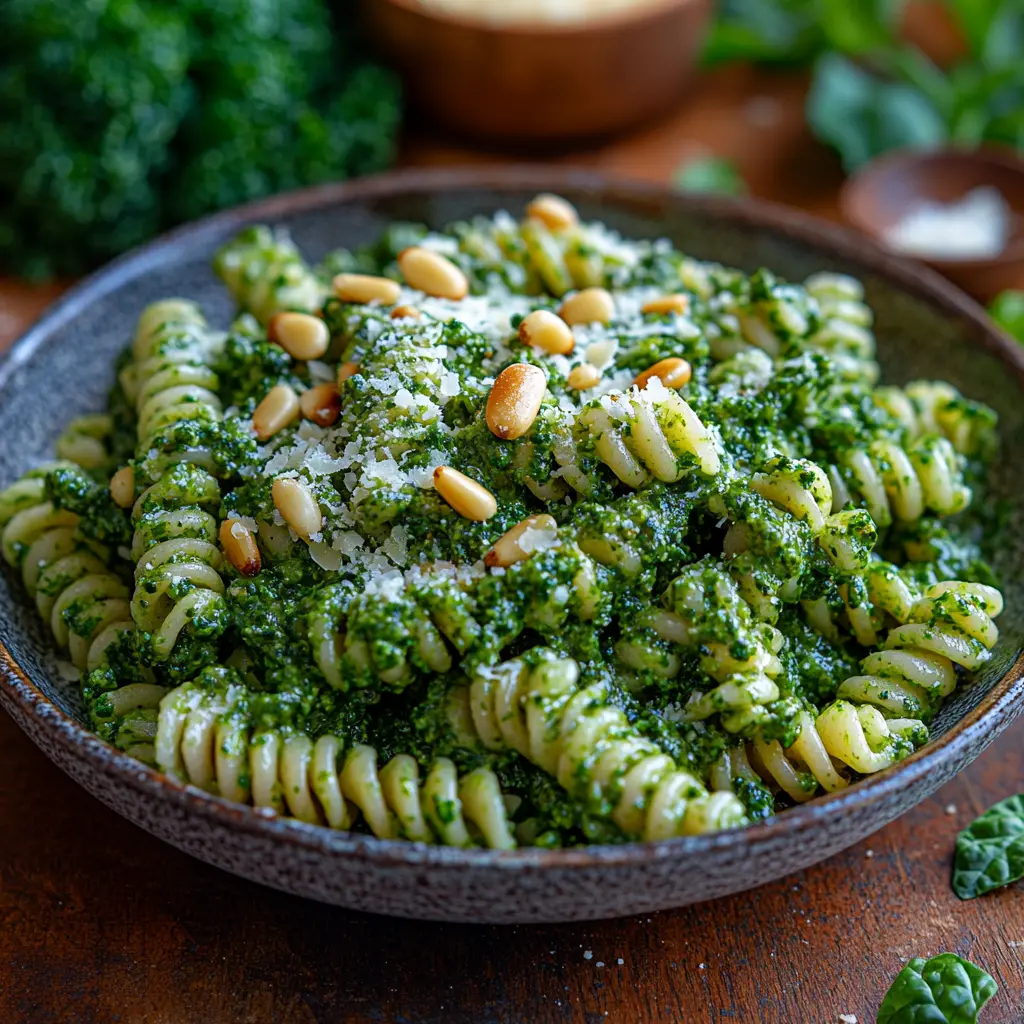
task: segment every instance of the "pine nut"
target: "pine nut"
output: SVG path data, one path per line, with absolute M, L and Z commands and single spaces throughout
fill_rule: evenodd
M 391 279 L 377 276 L 359 274 L 343 273 L 333 277 L 332 286 L 336 296 L 342 301 L 360 304 L 368 304 L 375 301 L 383 305 L 393 305 L 398 301 L 400 293 L 400 285 Z
M 117 470 L 110 479 L 109 487 L 112 500 L 121 508 L 126 509 L 132 506 L 135 500 L 134 491 L 135 487 L 134 472 L 132 466 L 126 465 Z
M 530 428 L 536 418 L 548 384 L 545 375 L 541 369 L 530 364 L 518 363 L 508 367 L 501 372 L 491 389 L 486 406 L 486 421 L 491 432 L 497 437 L 504 440 L 514 440 L 524 435 Z
M 299 399 L 296 393 L 289 385 L 279 384 L 272 388 L 255 409 L 252 420 L 253 427 L 259 440 L 267 440 L 299 417 L 300 411 Z
M 588 363 L 583 363 L 573 367 L 566 381 L 569 387 L 578 390 L 587 390 L 597 385 L 601 379 L 601 373 L 596 367 Z
M 352 362 L 345 362 L 339 365 L 336 378 L 339 389 L 343 383 L 358 372 L 359 368 L 359 364 Z
M 228 560 L 242 576 L 252 577 L 258 574 L 261 568 L 261 556 L 252 532 L 238 519 L 226 519 L 221 524 L 219 531 L 220 544 Z
M 584 289 L 564 300 L 558 313 L 566 323 L 570 325 L 598 323 L 607 324 L 611 321 L 615 310 L 613 298 L 607 290 L 598 287 Z
M 689 297 L 681 293 L 674 293 L 661 296 L 650 300 L 643 305 L 642 314 L 658 314 L 685 313 L 689 307 Z
M 441 466 L 434 470 L 433 479 L 436 490 L 447 503 L 458 513 L 468 519 L 475 521 L 484 521 L 492 517 L 497 511 L 497 504 L 494 495 L 477 482 L 451 467 Z
M 574 335 L 565 321 L 551 312 L 544 310 L 535 310 L 524 317 L 519 326 L 519 338 L 524 344 L 541 349 L 551 354 L 569 355 L 573 350 L 575 343 Z
M 406 282 L 410 287 L 435 297 L 459 301 L 468 294 L 468 281 L 464 273 L 450 260 L 438 253 L 419 247 L 411 247 L 402 251 L 398 256 L 398 263 Z
M 300 396 L 300 406 L 302 413 L 306 418 L 319 425 L 324 427 L 333 425 L 339 418 L 342 407 L 341 396 L 336 385 L 329 383 L 323 383 L 309 389 Z
M 557 533 L 557 523 L 549 514 L 538 514 L 528 517 L 505 533 L 485 555 L 484 562 L 489 567 L 506 567 L 530 557 L 538 548 L 548 547 L 555 540 Z M 530 543 L 520 544 L 529 530 L 542 536 L 530 536 Z
M 274 480 L 272 487 L 272 496 L 275 506 L 286 522 L 303 541 L 309 542 L 312 536 L 320 532 L 322 523 L 322 516 L 319 504 L 305 483 L 298 479 L 283 477 Z
M 318 317 L 306 313 L 296 312 L 282 312 L 273 316 L 268 323 L 268 338 L 282 347 L 294 358 L 300 360 L 319 359 L 326 353 L 330 342 L 330 332 L 325 322 Z
M 541 221 L 547 228 L 553 231 L 565 230 L 576 226 L 579 222 L 578 214 L 574 206 L 561 196 L 549 193 L 541 193 L 532 200 L 526 207 L 526 213 L 529 218 Z
M 401 305 L 395 307 L 390 314 L 391 319 L 410 319 L 419 320 L 421 315 L 420 312 L 416 307 L 408 305 Z
M 659 361 L 638 375 L 633 382 L 638 388 L 643 389 L 652 377 L 658 377 L 667 388 L 676 389 L 683 387 L 691 378 L 691 366 L 686 360 L 675 357 L 670 357 Z

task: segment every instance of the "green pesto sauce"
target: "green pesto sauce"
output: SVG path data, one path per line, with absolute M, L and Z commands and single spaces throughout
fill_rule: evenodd
M 144 715 L 129 727 L 113 720 L 107 694 L 120 682 L 154 678 L 169 686 L 189 679 L 210 692 L 242 692 L 230 711 L 264 729 L 295 729 L 375 746 L 380 764 L 400 752 L 414 755 L 424 774 L 434 757 L 449 757 L 462 773 L 489 764 L 518 803 L 511 815 L 521 840 L 547 846 L 630 840 L 610 820 L 612 806 L 568 796 L 551 776 L 514 752 L 486 750 L 453 726 L 452 703 L 475 672 L 543 648 L 578 661 L 583 685 L 596 682 L 637 733 L 705 784 L 725 753 L 755 737 L 792 745 L 803 713 L 820 713 L 867 652 L 851 637 L 845 610 L 867 600 L 863 580 L 837 569 L 840 542 L 862 560 L 883 555 L 918 589 L 947 578 L 991 583 L 971 514 L 876 527 L 865 507 L 847 456 L 881 441 L 910 446 L 913 435 L 874 395 L 867 307 L 779 280 L 765 269 L 751 275 L 689 260 L 664 242 L 628 245 L 596 228 L 559 247 L 543 226 L 494 219 L 454 225 L 442 242 L 468 277 L 471 297 L 463 308 L 416 297 L 421 319 L 392 321 L 386 308 L 355 306 L 327 296 L 322 309 L 332 340 L 318 367 L 291 358 L 248 313 L 237 319 L 210 359 L 224 413 L 205 405 L 162 426 L 132 464 L 152 488 L 132 519 L 82 474 L 58 470 L 46 482 L 51 501 L 82 516 L 85 537 L 147 551 L 178 534 L 177 510 L 195 510 L 188 539 L 216 543 L 216 526 L 229 514 L 257 524 L 262 567 L 253 579 L 218 564 L 226 588 L 187 622 L 169 656 L 157 657 L 148 633 L 124 634 L 83 686 L 98 731 L 126 745 L 149 729 Z M 679 394 L 713 435 L 722 469 L 705 475 L 691 451 L 672 452 L 680 479 L 667 481 L 644 469 L 641 485 L 627 488 L 611 469 L 585 414 L 602 409 L 600 395 L 572 390 L 568 375 L 594 341 L 609 348 L 601 364 L 607 391 L 627 392 L 634 376 L 664 358 L 684 358 L 693 374 Z M 531 309 L 557 310 L 563 293 L 582 284 L 610 288 L 622 313 L 605 330 L 581 329 L 570 359 L 525 346 L 516 331 Z M 261 446 L 251 432 L 252 411 L 274 385 L 285 384 L 299 391 L 332 378 L 342 362 L 358 366 L 341 385 L 342 417 L 324 430 L 300 420 Z M 709 675 L 715 657 L 754 659 L 774 642 L 776 696 L 756 706 L 749 720 L 727 722 L 723 711 L 693 719 L 687 710 L 721 682 Z M 828 536 L 751 485 L 755 473 L 789 471 L 802 488 L 814 488 L 816 476 L 795 460 L 810 460 L 850 493 L 842 530 Z M 515 362 L 540 366 L 548 384 L 538 417 L 521 438 L 499 440 L 484 416 L 494 379 Z M 395 224 L 369 248 L 331 253 L 314 273 L 324 291 L 336 273 L 371 273 L 401 280 L 396 256 L 429 236 L 421 225 Z M 280 474 L 299 477 L 318 501 L 325 521 L 309 545 L 290 533 L 273 504 L 272 481 Z M 542 512 L 556 521 L 557 540 L 498 572 L 481 563 L 496 541 L 525 518 Z M 455 468 L 492 492 L 498 511 L 482 523 L 462 516 L 428 482 L 436 465 Z M 963 399 L 956 407 L 980 440 L 958 471 L 977 496 L 994 420 L 986 408 Z M 774 813 L 778 787 L 743 775 L 731 783 L 752 821 Z M 138 592 L 180 601 L 196 588 L 188 578 L 166 583 L 157 570 L 141 572 Z M 681 292 L 690 302 L 686 316 L 641 313 L 642 302 L 656 294 Z M 436 672 L 423 635 L 440 622 L 451 670 Z M 682 644 L 659 633 L 652 610 L 673 614 L 696 639 Z M 821 601 L 839 628 L 825 637 L 811 626 L 800 604 Z M 321 660 L 325 625 L 336 641 L 341 687 L 331 686 Z M 110 400 L 119 434 L 135 430 L 122 390 Z M 262 314 L 282 282 L 259 282 Z M 622 428 L 623 444 L 639 452 L 634 422 Z M 759 610 L 744 585 L 767 596 Z M 395 587 L 380 582 L 404 571 Z M 447 822 L 453 807 L 434 809 Z M 914 745 L 900 738 L 900 757 Z

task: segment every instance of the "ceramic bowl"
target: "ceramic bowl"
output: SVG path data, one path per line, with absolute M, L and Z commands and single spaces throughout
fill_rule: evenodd
M 989 302 L 1003 290 L 1024 288 L 1024 158 L 1011 149 L 991 146 L 974 150 L 898 151 L 873 160 L 846 182 L 840 194 L 840 210 L 847 221 L 873 238 L 880 239 L 916 202 L 929 201 L 947 204 L 960 199 L 973 189 L 988 186 L 998 189 L 1012 212 L 1013 220 L 1007 245 L 999 255 L 984 259 L 930 258 L 924 261 L 981 302 Z
M 634 11 L 625 11 L 584 22 L 548 23 L 495 23 L 434 10 L 415 0 L 362 0 L 370 34 L 384 57 L 401 73 L 410 104 L 447 128 L 469 137 L 504 143 L 563 145 L 567 140 L 608 135 L 656 114 L 680 98 L 694 67 L 711 10 L 711 0 L 653 0 Z
M 862 277 L 875 313 L 886 379 L 896 382 L 938 374 L 999 410 L 1003 450 L 994 473 L 994 498 L 1007 502 L 1008 528 L 995 562 L 1005 585 L 1007 609 L 999 621 L 1002 638 L 985 670 L 944 705 L 930 743 L 897 767 L 751 828 L 646 845 L 501 852 L 439 848 L 329 831 L 233 804 L 170 780 L 104 744 L 83 727 L 73 685 L 61 682 L 50 640 L 10 572 L 0 590 L 0 703 L 52 760 L 108 806 L 175 846 L 222 868 L 292 893 L 360 910 L 420 918 L 484 922 L 557 922 L 651 912 L 744 890 L 807 866 L 859 841 L 917 803 L 964 767 L 1007 726 L 1021 708 L 1024 634 L 1024 502 L 1017 475 L 1024 456 L 1024 350 L 996 331 L 978 307 L 936 274 L 891 256 L 842 229 L 764 203 L 680 195 L 659 187 L 608 183 L 592 175 L 534 169 L 401 173 L 277 197 L 190 225 L 120 259 L 68 292 L 16 346 L 0 369 L 0 486 L 47 457 L 66 417 L 101 407 L 115 360 L 145 303 L 178 293 L 199 299 L 213 322 L 227 325 L 232 305 L 209 268 L 215 248 L 245 224 L 256 221 L 286 226 L 307 254 L 316 259 L 330 247 L 368 242 L 393 220 L 422 220 L 435 225 L 503 208 L 518 212 L 538 190 L 556 190 L 577 204 L 585 217 L 600 217 L 631 237 L 667 236 L 694 255 L 752 269 L 765 265 L 794 280 L 828 268 Z

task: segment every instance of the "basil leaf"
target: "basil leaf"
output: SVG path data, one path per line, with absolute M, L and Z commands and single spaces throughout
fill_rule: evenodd
M 878 79 L 851 61 L 835 53 L 830 53 L 817 62 L 812 86 L 807 102 L 807 119 L 815 135 L 832 146 L 839 152 L 847 171 L 852 171 L 878 154 L 895 147 L 926 148 L 940 144 L 947 136 L 946 124 L 931 102 L 918 90 L 904 84 Z
M 710 157 L 693 160 L 676 172 L 674 182 L 677 188 L 684 191 L 730 195 L 741 195 L 747 192 L 746 184 L 736 165 L 724 158 Z
M 819 0 L 818 5 L 819 24 L 832 48 L 850 54 L 858 54 L 891 46 L 896 38 L 896 23 L 903 5 L 897 0 L 859 0 L 853 3 L 848 0 Z
M 977 1024 L 979 1013 L 985 1004 L 999 989 L 992 977 L 972 963 L 952 953 L 942 953 L 926 961 L 920 957 L 909 961 L 888 990 L 878 1011 L 877 1024 Z
M 952 886 L 957 896 L 964 900 L 978 896 L 1024 877 L 1024 795 L 1016 795 L 996 804 L 960 833 L 957 839 Z M 1024 322 L 1024 310 L 1018 306 L 1017 315 Z M 1006 302 L 1005 293 L 996 303 Z M 1024 297 L 1017 293 L 1018 300 Z

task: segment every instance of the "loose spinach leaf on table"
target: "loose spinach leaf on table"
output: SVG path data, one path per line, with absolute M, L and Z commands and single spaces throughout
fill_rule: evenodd
M 884 998 L 878 1012 L 877 1024 L 977 1024 L 979 1013 L 987 1001 L 996 994 L 998 987 L 993 978 L 980 968 L 952 953 L 942 953 L 926 961 L 920 957 L 910 960 L 894 981 Z
M 996 804 L 960 833 L 957 839 L 952 885 L 956 895 L 965 900 L 978 896 L 1024 877 L 1024 795 L 1016 795 Z

